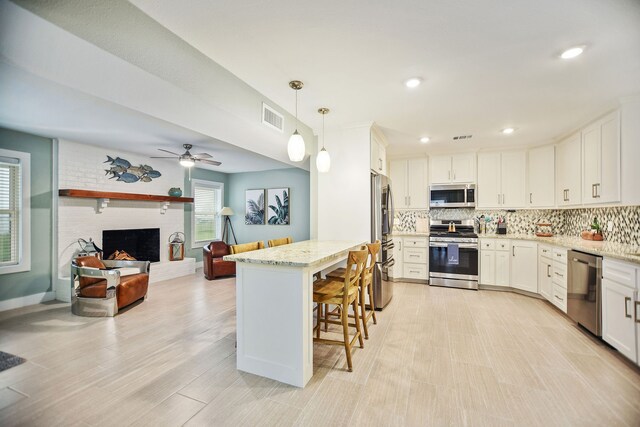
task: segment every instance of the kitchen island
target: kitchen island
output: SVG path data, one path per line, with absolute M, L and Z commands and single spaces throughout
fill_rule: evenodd
M 236 262 L 237 369 L 299 387 L 304 387 L 313 374 L 313 274 L 344 262 L 350 250 L 357 249 L 365 242 L 355 241 L 332 241 L 310 240 L 266 249 L 225 256 L 224 260 Z

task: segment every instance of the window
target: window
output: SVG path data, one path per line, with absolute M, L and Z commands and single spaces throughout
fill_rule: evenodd
M 192 248 L 202 246 L 203 243 L 221 239 L 222 229 L 222 223 L 220 213 L 222 207 L 224 184 L 220 183 L 193 179 L 192 183 L 194 202 L 192 213 Z
M 0 274 L 17 272 L 30 270 L 30 154 L 10 150 L 0 149 Z

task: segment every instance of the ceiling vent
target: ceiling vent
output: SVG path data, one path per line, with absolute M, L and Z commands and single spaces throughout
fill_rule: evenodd
M 461 135 L 457 136 L 454 136 L 453 139 L 455 141 L 469 139 L 473 138 L 472 137 L 472 135 Z
M 268 105 L 263 102 L 262 105 L 262 123 L 267 126 L 280 132 L 283 132 L 284 124 L 284 119 L 283 115 L 279 113 L 274 109 Z

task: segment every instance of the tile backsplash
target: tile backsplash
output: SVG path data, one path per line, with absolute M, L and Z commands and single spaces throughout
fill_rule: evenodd
M 395 211 L 394 231 L 416 231 L 416 218 L 445 219 L 467 219 L 481 216 L 482 215 L 489 216 L 494 220 L 487 224 L 487 233 L 495 233 L 496 225 L 495 219 L 499 216 L 505 217 L 507 225 L 508 233 L 521 234 L 534 234 L 536 230 L 535 224 L 543 222 L 552 224 L 552 230 L 554 234 L 578 236 L 582 230 L 586 229 L 596 216 L 603 229 L 603 234 L 606 240 L 625 244 L 640 245 L 640 206 L 625 206 L 621 207 L 561 209 L 530 209 L 511 212 L 503 210 L 448 209 L 416 210 L 405 209 Z M 607 231 L 609 221 L 613 221 L 613 228 L 611 232 Z

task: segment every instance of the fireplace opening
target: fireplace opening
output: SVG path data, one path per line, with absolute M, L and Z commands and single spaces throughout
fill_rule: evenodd
M 160 232 L 159 228 L 150 228 L 146 229 L 105 230 L 102 231 L 103 254 L 105 259 L 117 251 L 125 251 L 137 260 L 156 262 L 160 262 Z

